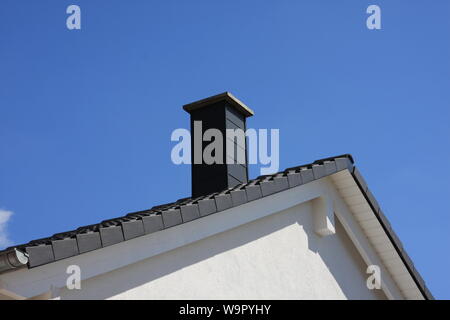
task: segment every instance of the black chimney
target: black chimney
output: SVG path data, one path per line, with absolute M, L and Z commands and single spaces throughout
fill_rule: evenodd
M 244 154 L 244 159 L 239 161 L 239 163 L 227 163 L 226 134 L 226 129 L 242 129 L 244 133 L 246 130 L 246 117 L 252 116 L 255 113 L 230 93 L 226 92 L 221 94 L 197 101 L 183 106 L 183 109 L 189 113 L 191 117 L 191 141 L 192 185 L 192 196 L 193 198 L 224 190 L 237 185 L 248 181 L 247 152 L 247 139 L 233 139 L 235 154 L 234 159 L 238 160 L 236 153 L 240 147 Z M 203 141 L 203 134 L 209 129 L 216 129 L 221 132 L 223 139 L 221 158 L 222 162 L 209 164 L 205 163 L 205 159 L 198 157 L 210 143 L 214 142 L 213 138 L 209 141 Z

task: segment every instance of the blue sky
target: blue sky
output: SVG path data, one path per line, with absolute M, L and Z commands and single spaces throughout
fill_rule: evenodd
M 178 199 L 190 195 L 190 167 L 172 165 L 170 134 L 175 128 L 189 128 L 188 114 L 180 108 L 183 104 L 228 90 L 256 111 L 248 121 L 250 128 L 280 128 L 280 169 L 343 153 L 351 153 L 394 228 L 436 298 L 450 298 L 449 255 L 450 141 L 450 2 L 444 0 L 426 1 L 343 1 L 117 1 L 43 1 L 3 0 L 0 4 L 0 227 L 2 246 L 21 243 Z M 66 27 L 66 7 L 71 4 L 80 5 L 82 13 L 82 30 L 69 31 Z M 382 30 L 367 30 L 366 9 L 371 3 L 381 6 Z M 251 178 L 259 175 L 259 166 L 251 166 Z

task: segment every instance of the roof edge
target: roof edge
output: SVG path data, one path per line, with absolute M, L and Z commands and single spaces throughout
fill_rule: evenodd
M 351 172 L 352 176 L 361 192 L 369 205 L 378 221 L 394 247 L 396 251 L 424 298 L 428 300 L 433 300 L 435 299 L 429 290 L 420 274 L 416 269 L 413 263 L 395 232 L 390 225 L 386 217 L 382 211 L 378 203 L 367 186 L 365 181 L 356 166 L 354 166 Z

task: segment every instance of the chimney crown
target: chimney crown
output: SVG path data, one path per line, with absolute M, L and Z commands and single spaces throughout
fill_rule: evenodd
M 216 95 L 203 99 L 184 105 L 183 108 L 186 112 L 191 113 L 196 110 L 213 105 L 214 104 L 221 101 L 226 101 L 232 106 L 241 114 L 246 117 L 254 116 L 254 111 L 252 110 L 241 101 L 229 92 L 225 92 L 220 94 Z

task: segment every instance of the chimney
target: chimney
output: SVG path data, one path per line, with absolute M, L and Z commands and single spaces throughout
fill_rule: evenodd
M 227 189 L 248 181 L 247 152 L 247 138 L 239 142 L 238 139 L 234 139 L 235 161 L 237 148 L 242 148 L 245 156 L 244 163 L 234 163 L 227 164 L 226 140 L 226 129 L 242 129 L 245 133 L 246 129 L 246 118 L 253 115 L 254 112 L 230 93 L 226 92 L 182 106 L 189 113 L 191 117 L 191 145 L 192 197 L 194 198 Z M 217 129 L 222 133 L 223 141 L 222 159 L 221 163 L 206 164 L 202 156 L 200 159 L 195 159 L 195 151 L 202 155 L 205 148 L 214 141 L 203 141 L 203 135 L 207 129 Z M 201 121 L 201 131 L 198 121 Z M 195 128 L 194 120 L 198 124 Z

